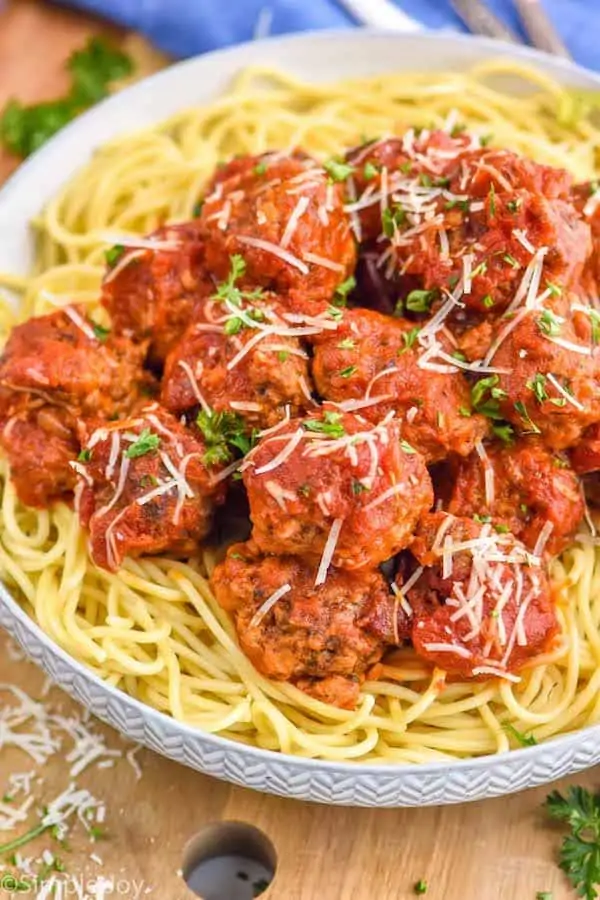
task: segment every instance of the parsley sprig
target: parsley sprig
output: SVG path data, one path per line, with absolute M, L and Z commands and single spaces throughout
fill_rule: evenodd
M 240 254 L 235 254 L 230 257 L 230 271 L 226 280 L 218 286 L 213 298 L 224 302 L 229 309 L 240 310 L 237 315 L 234 311 L 224 324 L 224 332 L 228 335 L 234 335 L 246 327 L 254 327 L 254 323 L 264 320 L 264 314 L 262 310 L 251 305 L 254 300 L 260 299 L 263 295 L 262 289 L 258 288 L 251 291 L 242 290 L 237 283 L 246 272 L 246 262 Z M 244 306 L 248 302 L 251 306 Z
M 325 410 L 321 419 L 313 419 L 305 420 L 302 424 L 304 429 L 311 432 L 323 434 L 333 438 L 342 438 L 346 433 L 343 424 L 341 423 L 342 417 L 341 413 Z
M 149 428 L 144 428 L 135 442 L 131 444 L 124 454 L 126 458 L 131 459 L 143 456 L 150 452 L 157 450 L 160 445 L 161 440 L 159 436 L 151 432 Z
M 500 412 L 500 401 L 507 397 L 506 391 L 499 387 L 499 376 L 496 374 L 480 379 L 472 386 L 471 393 L 471 400 L 473 408 L 479 413 L 491 419 L 496 420 L 503 418 Z
M 206 449 L 203 455 L 203 462 L 208 465 L 228 464 L 233 458 L 233 447 L 243 455 L 249 453 L 256 441 L 256 431 L 249 434 L 244 419 L 239 414 L 231 412 L 221 412 L 200 410 L 197 417 L 196 423 L 204 438 Z
M 595 900 L 600 882 L 600 794 L 594 794 L 581 786 L 571 786 L 564 795 L 557 791 L 548 795 L 545 806 L 551 817 L 567 824 L 570 828 L 570 833 L 563 840 L 559 856 L 559 867 L 564 871 L 576 890 L 578 895 L 586 900 Z
M 31 105 L 25 105 L 14 99 L 8 103 L 0 117 L 0 139 L 9 151 L 23 158 L 29 156 L 64 126 L 82 112 L 108 95 L 111 84 L 131 74 L 134 66 L 129 56 L 100 38 L 94 37 L 80 50 L 73 53 L 66 64 L 71 77 L 71 85 L 67 95 L 58 99 Z

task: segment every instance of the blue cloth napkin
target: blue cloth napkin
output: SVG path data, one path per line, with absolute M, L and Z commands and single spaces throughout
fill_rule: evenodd
M 282 34 L 310 29 L 353 27 L 356 23 L 336 0 L 66 0 L 73 6 L 97 13 L 143 33 L 160 48 L 177 57 L 185 57 L 252 39 L 259 22 L 266 23 L 270 17 L 269 34 Z M 598 38 L 600 34 L 600 0 L 544 0 L 544 7 L 576 60 L 589 68 L 600 69 L 600 56 L 598 52 Z M 426 27 L 466 30 L 452 9 L 450 0 L 395 0 L 400 9 Z M 486 0 L 491 9 L 525 38 L 512 0 Z

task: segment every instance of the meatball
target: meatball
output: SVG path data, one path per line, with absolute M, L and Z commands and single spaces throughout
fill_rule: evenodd
M 127 414 L 153 387 L 153 379 L 142 370 L 143 347 L 134 345 L 126 338 L 107 336 L 95 328 L 78 307 L 70 307 L 65 310 L 31 319 L 13 329 L 0 360 L 0 441 L 8 457 L 12 476 L 19 498 L 28 505 L 46 507 L 55 500 L 66 499 L 74 483 L 74 475 L 69 465 L 79 452 L 78 423 L 80 418 L 114 419 Z
M 582 294 L 592 302 L 596 300 L 600 292 L 600 193 L 597 182 L 590 182 L 573 186 L 572 199 L 575 207 L 581 215 L 584 221 L 588 223 L 591 229 L 592 249 L 582 274 L 580 287 Z
M 233 615 L 241 647 L 256 668 L 264 675 L 275 680 L 292 682 L 301 689 L 328 703 L 346 708 L 354 708 L 358 699 L 360 685 L 368 668 L 381 659 L 385 645 L 372 632 L 380 618 L 389 619 L 392 613 L 392 601 L 387 583 L 377 570 L 350 572 L 332 569 L 325 583 L 315 587 L 315 567 L 302 558 L 294 556 L 264 556 L 253 541 L 231 546 L 225 560 L 213 572 L 212 583 L 217 599 L 221 606 Z
M 547 573 L 544 565 L 525 550 L 524 546 L 509 533 L 497 535 L 489 524 L 482 525 L 469 518 L 458 518 L 441 512 L 425 516 L 417 530 L 411 550 L 422 568 L 415 569 L 403 603 L 398 604 L 398 633 L 410 638 L 418 655 L 459 678 L 480 679 L 495 675 L 509 678 L 534 656 L 549 649 L 559 628 Z
M 576 473 L 580 475 L 584 475 L 595 472 L 600 471 L 600 423 L 596 423 L 588 428 L 583 434 L 579 443 L 571 450 L 570 455 L 571 463 Z
M 219 278 L 226 278 L 232 255 L 242 254 L 247 268 L 240 282 L 241 288 L 263 286 L 287 297 L 291 309 L 317 313 L 325 309 L 336 289 L 351 273 L 355 264 L 355 246 L 348 219 L 343 207 L 342 185 L 311 159 L 272 154 L 267 157 L 252 158 L 252 167 L 237 159 L 233 173 L 227 167 L 223 177 L 218 176 L 212 192 L 204 200 L 200 220 L 206 239 L 206 259 L 208 267 Z
M 163 226 L 145 239 L 143 247 L 122 248 L 118 245 L 108 252 L 110 267 L 102 285 L 102 304 L 109 312 L 116 332 L 139 342 L 150 341 L 149 354 L 153 364 L 161 365 L 169 351 L 180 338 L 191 320 L 196 301 L 213 293 L 214 285 L 204 265 L 204 246 L 195 223 L 185 223 L 180 225 Z M 148 246 L 148 242 L 156 243 L 156 249 Z
M 418 518 L 430 508 L 433 501 L 432 485 L 422 456 L 400 438 L 400 424 L 388 417 L 375 427 L 360 417 L 323 408 L 311 418 L 292 421 L 259 442 L 242 466 L 244 483 L 247 488 L 255 542 L 264 553 L 305 555 L 310 560 L 320 560 L 319 581 L 324 580 L 328 564 L 350 569 L 378 565 L 409 544 Z
M 318 392 L 326 399 L 340 404 L 342 408 L 360 410 L 361 415 L 375 423 L 393 409 L 402 420 L 402 437 L 423 454 L 428 463 L 436 462 L 453 453 L 463 456 L 469 454 L 475 445 L 487 432 L 487 420 L 481 415 L 471 413 L 470 387 L 461 371 L 439 372 L 420 367 L 419 360 L 423 351 L 418 342 L 418 327 L 404 319 L 394 319 L 371 311 L 355 309 L 347 311 L 335 332 L 324 332 L 313 339 L 315 344 L 313 374 Z
M 5 423 L 0 432 L 0 443 L 9 460 L 11 478 L 20 501 L 30 507 L 46 508 L 56 501 L 68 501 L 75 486 L 76 476 L 70 465 L 79 452 L 79 444 L 75 436 L 72 418 L 68 412 L 58 407 L 43 405 L 36 408 L 16 414 Z
M 545 310 L 527 311 L 508 334 L 500 332 L 496 339 L 499 346 L 492 363 L 501 373 L 478 382 L 477 395 L 484 400 L 490 391 L 501 416 L 508 420 L 523 434 L 539 434 L 548 447 L 555 450 L 565 449 L 577 443 L 586 427 L 600 420 L 600 385 L 598 381 L 598 358 L 594 346 L 580 341 L 571 321 L 557 318 Z
M 205 411 L 232 412 L 242 416 L 248 428 L 270 428 L 285 417 L 300 415 L 312 404 L 307 354 L 293 333 L 305 334 L 306 329 L 293 328 L 281 318 L 276 304 L 264 297 L 247 302 L 231 311 L 218 301 L 207 301 L 197 312 L 195 320 L 167 358 L 161 392 L 161 402 L 167 408 L 179 413 L 201 405 Z
M 440 288 L 457 290 L 465 306 L 485 314 L 505 309 L 519 291 L 524 295 L 540 286 L 540 293 L 577 285 L 591 249 L 590 229 L 573 207 L 570 197 L 570 179 L 565 171 L 538 165 L 509 151 L 460 148 L 436 150 L 431 159 L 442 158 L 438 177 L 423 172 L 435 134 L 410 141 L 406 174 L 396 172 L 383 198 L 380 191 L 371 195 L 383 212 L 378 234 L 381 240 L 378 265 L 397 282 L 399 296 L 409 303 L 413 288 L 427 292 L 430 305 L 440 299 Z M 365 203 L 364 192 L 355 206 L 359 208 Z
M 90 553 L 95 565 L 115 572 L 126 557 L 163 553 L 188 556 L 195 550 L 198 541 L 207 535 L 211 527 L 214 507 L 224 499 L 224 484 L 217 478 L 219 469 L 204 463 L 205 446 L 198 433 L 192 434 L 172 416 L 155 404 L 144 409 L 137 417 L 117 423 L 102 424 L 89 435 L 79 460 L 73 465 L 79 476 L 81 488 L 77 506 L 82 525 L 88 529 Z
M 467 517 L 475 516 L 481 521 L 491 520 L 500 531 L 509 530 L 532 551 L 541 535 L 543 539 L 550 529 L 545 549 L 551 556 L 560 553 L 572 539 L 584 514 L 585 506 L 579 481 L 575 473 L 564 459 L 546 449 L 539 440 L 525 439 L 508 446 L 489 446 L 481 457 L 475 452 L 465 460 L 456 461 L 453 470 L 453 482 L 447 509 L 453 515 Z

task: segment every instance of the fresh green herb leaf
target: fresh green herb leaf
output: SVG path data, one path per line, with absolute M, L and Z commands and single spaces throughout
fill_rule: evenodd
M 499 379 L 498 375 L 492 375 L 481 379 L 472 386 L 471 393 L 471 398 L 472 404 L 476 411 L 492 419 L 500 419 L 501 417 L 499 410 L 499 401 L 506 398 L 507 394 L 503 389 L 498 387 Z
M 471 417 L 472 415 L 472 410 L 467 407 L 463 406 L 462 406 L 460 407 L 459 408 L 459 414 L 463 417 Z
M 514 439 L 514 430 L 510 424 L 494 422 L 492 426 L 493 435 L 506 444 L 511 444 Z
M 494 301 L 491 295 L 487 294 L 482 300 L 483 306 L 487 308 L 490 308 L 494 306 Z
M 527 409 L 522 401 L 518 401 L 513 404 L 516 411 L 521 417 L 528 428 L 527 434 L 528 433 L 540 434 L 541 432 L 539 428 L 532 420 Z
M 401 438 L 400 443 L 401 449 L 408 455 L 415 455 L 417 452 L 414 447 L 405 440 Z
M 150 452 L 157 450 L 160 444 L 161 440 L 159 436 L 151 432 L 149 428 L 144 428 L 135 442 L 130 445 L 124 454 L 126 458 L 131 459 L 140 457 Z
M 198 413 L 196 424 L 203 436 L 206 447 L 203 457 L 203 462 L 207 465 L 216 465 L 230 462 L 233 457 L 232 448 L 238 449 L 244 456 L 250 451 L 255 441 L 255 435 L 248 436 L 245 421 L 239 414 L 232 412 L 219 412 L 202 410 Z
M 536 900 L 553 900 L 553 894 L 552 892 L 544 891 L 540 891 L 536 893 Z
M 92 449 L 83 448 L 77 458 L 79 462 L 86 463 L 90 461 L 92 457 Z
M 596 180 L 593 181 L 589 183 L 589 192 L 590 196 L 592 196 L 596 194 L 600 188 L 600 183 Z
M 312 432 L 325 434 L 333 438 L 341 438 L 346 434 L 344 426 L 341 423 L 342 417 L 341 413 L 326 410 L 323 415 L 321 420 L 313 419 L 306 420 L 302 423 L 302 427 L 306 430 Z
M 451 354 L 451 356 L 455 359 L 459 361 L 466 362 L 467 359 L 464 353 L 460 350 L 454 350 Z
M 5 803 L 9 804 L 13 802 L 14 798 L 9 794 L 5 794 L 2 798 L 2 802 Z
M 229 336 L 233 336 L 239 333 L 243 328 L 245 324 L 243 320 L 239 317 L 235 316 L 228 319 L 225 323 L 223 327 L 223 331 L 225 335 Z
M 93 327 L 94 335 L 99 342 L 105 342 L 110 334 L 110 329 L 94 322 Z
M 335 159 L 332 159 L 323 163 L 323 167 L 333 182 L 343 182 L 354 173 L 354 167 L 351 165 Z
M 340 377 L 345 378 L 349 378 L 356 373 L 357 369 L 357 365 L 350 365 L 339 372 Z
M 108 265 L 113 268 L 120 259 L 125 251 L 125 246 L 118 244 L 110 248 L 105 251 L 105 258 Z
M 204 203 L 204 200 L 198 200 L 194 205 L 192 212 L 192 218 L 198 218 L 201 214 Z
M 522 746 L 534 746 L 538 743 L 535 737 L 531 734 L 526 734 L 518 730 L 510 723 L 504 723 L 503 726 L 504 731 L 512 737 Z
M 261 161 L 255 165 L 253 171 L 255 175 L 260 176 L 264 175 L 267 170 L 267 165 L 266 161 Z
M 405 224 L 407 220 L 406 211 L 399 203 L 393 207 L 386 207 L 383 211 L 381 216 L 383 233 L 387 238 L 392 238 L 398 228 Z
M 357 480 L 353 480 L 352 485 L 352 491 L 355 496 L 362 494 L 360 493 L 368 492 L 369 488 L 365 486 L 362 482 Z
M 333 304 L 338 307 L 344 307 L 346 306 L 348 294 L 356 287 L 356 279 L 352 274 L 336 288 L 333 300 Z
M 499 523 L 494 525 L 494 530 L 499 534 L 504 534 L 509 533 L 510 529 L 507 525 L 502 523 Z
M 496 216 L 496 205 L 495 188 L 493 183 L 491 183 L 488 195 L 489 203 L 489 208 L 491 216 Z
M 493 138 L 493 134 L 489 133 L 488 134 L 482 135 L 480 137 L 480 146 L 482 147 L 486 147 L 492 142 Z
M 487 263 L 484 259 L 471 273 L 471 277 L 472 279 L 487 272 Z
M 399 167 L 400 171 L 404 174 L 410 174 L 413 165 L 411 160 L 405 160 Z
M 95 841 L 104 840 L 107 838 L 107 834 L 106 830 L 96 825 L 90 826 L 89 833 L 90 837 Z
M 289 357 L 289 351 L 278 351 L 277 355 L 278 361 L 282 363 L 286 362 Z
M 491 523 L 491 516 L 489 515 L 473 514 L 473 520 L 480 524 L 487 524 Z
M 431 187 L 433 183 L 431 175 L 425 173 L 421 173 L 418 178 L 418 181 L 421 186 L 427 187 Z
M 299 486 L 296 492 L 305 497 L 308 497 L 310 494 L 310 485 L 308 484 L 304 484 L 300 486 Z
M 555 315 L 551 310 L 545 309 L 537 320 L 538 327 L 543 334 L 549 337 L 554 337 L 560 334 L 563 319 Z
M 519 210 L 522 204 L 522 198 L 518 198 L 507 201 L 506 206 L 509 211 L 514 214 Z
M 525 514 L 527 515 L 529 512 L 529 508 L 527 504 L 523 503 L 522 502 L 519 506 L 520 511 Z
M 50 829 L 51 825 L 45 824 L 42 822 L 34 826 L 24 834 L 0 846 L 0 856 L 14 853 L 16 850 L 32 841 Z
M 591 328 L 591 341 L 593 345 L 597 345 L 600 341 L 600 313 L 595 310 L 590 308 L 589 312 Z
M 415 327 L 403 333 L 402 336 L 404 347 L 399 350 L 398 355 L 401 355 L 414 346 L 416 342 L 420 331 L 420 327 Z
M 158 479 L 154 476 L 150 474 L 144 474 L 140 480 L 139 484 L 143 489 L 152 488 L 158 486 Z
M 445 209 L 450 210 L 454 208 L 458 208 L 464 212 L 468 212 L 470 207 L 470 202 L 468 199 L 464 200 L 460 199 L 453 199 L 445 203 Z
M 513 268 L 516 269 L 521 268 L 519 263 L 510 253 L 506 253 L 502 255 L 502 259 Z
M 558 297 L 562 296 L 562 288 L 558 285 L 550 281 L 546 281 L 546 287 L 549 291 L 551 296 Z
M 71 77 L 71 88 L 64 98 L 27 106 L 14 99 L 8 103 L 0 117 L 0 138 L 9 151 L 21 157 L 27 157 L 80 113 L 108 95 L 110 84 L 132 73 L 134 67 L 129 56 L 97 37 L 91 39 L 83 49 L 73 53 L 67 64 Z
M 540 373 L 536 373 L 536 375 L 530 380 L 526 382 L 526 387 L 533 392 L 536 399 L 540 404 L 549 398 L 546 389 L 546 376 Z
M 406 308 L 413 312 L 428 312 L 434 300 L 437 298 L 438 294 L 437 290 L 432 290 L 428 291 L 424 290 L 413 290 L 408 295 L 406 299 Z
M 338 322 L 342 320 L 344 314 L 342 309 L 330 304 L 327 309 L 328 314 L 333 320 Z
M 545 806 L 551 817 L 564 822 L 570 827 L 570 833 L 563 840 L 559 857 L 560 868 L 564 871 L 576 890 L 578 895 L 586 900 L 594 900 L 597 896 L 597 887 L 600 883 L 600 796 L 578 786 L 571 786 L 564 795 L 556 791 L 548 795 Z
M 345 338 L 337 344 L 337 349 L 347 350 L 354 349 L 356 346 L 355 340 L 351 338 Z
M 426 880 L 422 879 L 415 883 L 413 890 L 415 895 L 419 896 L 423 895 L 427 893 L 428 887 Z
M 371 162 L 367 162 L 364 166 L 363 173 L 365 180 L 369 181 L 376 177 L 379 171 L 377 167 Z
M 465 132 L 467 128 L 466 124 L 462 123 L 456 123 L 453 127 L 450 133 L 451 137 L 455 138 L 461 135 Z

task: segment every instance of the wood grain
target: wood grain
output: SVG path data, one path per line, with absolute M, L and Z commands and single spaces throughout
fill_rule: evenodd
M 144 777 L 138 782 L 132 769 L 122 760 L 111 770 L 89 769 L 79 781 L 108 803 L 107 827 L 111 838 L 93 847 L 78 838 L 66 858 L 70 873 L 90 878 L 97 868 L 88 855 L 94 850 L 104 861 L 103 874 L 131 885 L 121 896 L 136 898 L 134 882 L 142 882 L 156 900 L 190 900 L 191 896 L 178 874 L 186 842 L 205 824 L 227 818 L 251 822 L 269 834 L 277 850 L 279 863 L 275 881 L 263 897 L 269 900 L 402 900 L 414 897 L 412 885 L 422 877 L 430 884 L 425 900 L 535 900 L 537 891 L 553 891 L 553 900 L 570 900 L 574 895 L 554 862 L 561 832 L 546 819 L 540 807 L 548 790 L 533 790 L 517 796 L 459 807 L 415 810 L 369 810 L 330 808 L 278 799 L 220 783 L 168 761 L 146 750 L 140 756 Z M 56 96 L 64 87 L 62 64 L 69 52 L 98 30 L 116 32 L 94 20 L 32 0 L 19 0 L 0 13 L 0 106 L 12 95 L 28 100 Z M 0 681 L 17 684 L 37 698 L 44 678 L 31 663 L 11 661 L 5 650 L 5 640 L 0 634 Z M 44 767 L 39 802 L 48 801 L 68 784 L 68 774 L 60 753 Z M 21 752 L 0 751 L 0 794 L 10 773 L 30 768 Z M 77 706 L 55 689 L 48 700 L 73 713 Z M 596 787 L 597 774 L 590 772 L 569 781 Z M 16 161 L 0 156 L 0 177 L 6 176 Z M 104 728 L 113 746 L 122 745 L 114 732 Z

